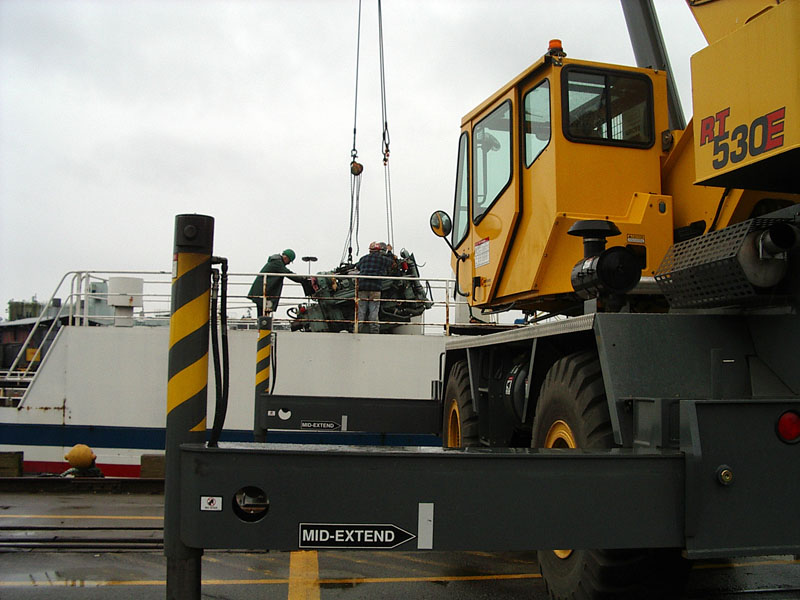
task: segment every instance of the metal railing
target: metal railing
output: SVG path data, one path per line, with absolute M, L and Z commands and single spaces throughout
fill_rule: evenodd
M 95 284 L 108 284 L 109 279 L 116 276 L 142 278 L 141 303 L 132 318 L 131 326 L 165 326 L 169 325 L 172 274 L 168 271 L 96 271 L 83 270 L 67 272 L 61 279 L 33 324 L 25 340 L 9 368 L 0 372 L 0 384 L 26 384 L 32 380 L 39 365 L 46 359 L 42 346 L 53 341 L 61 326 L 112 326 L 116 315 L 107 301 L 112 294 Z M 455 280 L 451 278 L 395 277 L 390 276 L 370 277 L 354 274 L 291 274 L 294 279 L 353 280 L 354 294 L 352 298 L 306 296 L 301 284 L 286 279 L 278 310 L 273 315 L 273 330 L 288 330 L 299 320 L 291 313 L 301 305 L 309 306 L 322 301 L 354 301 L 353 320 L 321 319 L 304 319 L 306 323 L 339 323 L 342 329 L 359 330 L 359 326 L 370 322 L 358 320 L 358 281 L 367 279 L 396 280 L 416 283 L 424 287 L 426 299 L 383 298 L 380 302 L 392 302 L 402 306 L 406 303 L 418 304 L 422 301 L 430 302 L 431 306 L 412 320 L 380 321 L 385 325 L 411 325 L 420 333 L 428 335 L 450 335 L 454 327 L 467 324 L 471 327 L 496 326 L 493 322 L 475 322 L 469 319 L 458 321 L 456 306 L 465 303 L 453 300 Z M 289 277 L 289 274 L 228 273 L 228 323 L 230 329 L 257 329 L 255 304 L 246 296 L 256 277 L 266 275 L 270 277 Z M 40 339 L 42 343 L 34 346 L 34 340 L 40 328 L 46 328 Z M 25 359 L 29 348 L 33 354 Z

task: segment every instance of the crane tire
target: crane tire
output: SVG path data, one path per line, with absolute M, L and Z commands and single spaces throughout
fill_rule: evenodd
M 460 448 L 479 445 L 478 418 L 474 410 L 470 391 L 469 372 L 466 360 L 460 360 L 453 365 L 450 372 L 445 392 L 445 398 L 442 440 L 444 447 Z
M 551 550 L 538 552 L 538 564 L 550 598 L 554 600 L 612 600 L 642 598 L 673 598 L 681 592 L 688 577 L 689 563 L 682 558 L 678 549 L 638 550 Z M 611 448 L 615 446 L 600 364 L 597 354 L 592 351 L 571 354 L 555 362 L 548 372 L 542 385 L 536 408 L 531 446 L 535 448 Z

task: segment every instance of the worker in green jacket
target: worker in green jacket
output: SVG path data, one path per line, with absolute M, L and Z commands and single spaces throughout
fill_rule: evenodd
M 257 275 L 248 293 L 248 298 L 256 304 L 258 316 L 263 315 L 265 307 L 264 300 L 268 302 L 267 307 L 272 311 L 277 309 L 284 281 L 284 277 L 266 277 Z M 259 273 L 279 273 L 294 274 L 286 267 L 297 257 L 292 249 L 286 249 L 282 253 L 271 255 Z M 296 282 L 302 282 L 302 277 L 288 277 Z

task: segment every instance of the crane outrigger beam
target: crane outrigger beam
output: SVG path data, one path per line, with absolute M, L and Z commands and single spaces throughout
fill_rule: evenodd
M 476 449 L 458 450 L 427 447 L 364 447 L 329 445 L 220 443 L 218 449 L 189 444 L 182 448 L 183 499 L 181 538 L 193 547 L 275 550 L 321 549 L 454 550 L 506 551 L 570 547 L 681 547 L 684 539 L 683 491 L 684 457 L 679 451 L 623 450 L 572 452 L 529 449 Z

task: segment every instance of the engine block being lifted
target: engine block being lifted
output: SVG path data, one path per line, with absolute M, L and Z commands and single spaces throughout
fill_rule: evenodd
M 289 309 L 288 314 L 293 320 L 291 324 L 292 331 L 332 332 L 353 332 L 355 322 L 357 281 L 358 271 L 354 263 L 344 263 L 332 271 L 322 272 L 304 283 L 304 289 L 311 301 Z M 419 281 L 419 270 L 413 254 L 403 249 L 395 259 L 386 279 L 382 283 L 379 318 L 381 322 L 380 331 L 385 332 L 407 323 L 433 305 L 429 289 Z

